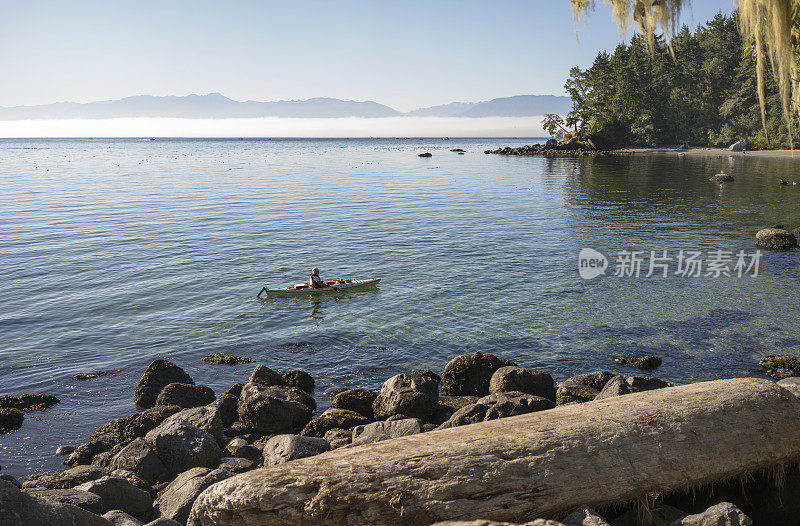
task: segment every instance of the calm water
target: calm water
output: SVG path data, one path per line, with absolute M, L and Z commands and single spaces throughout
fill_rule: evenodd
M 611 363 L 614 355 L 644 351 L 665 356 L 657 376 L 677 382 L 760 374 L 756 359 L 770 352 L 800 352 L 800 251 L 764 254 L 758 278 L 601 278 L 583 282 L 577 272 L 577 251 L 588 246 L 612 256 L 619 250 L 752 250 L 752 238 L 758 227 L 777 222 L 800 227 L 800 187 L 778 187 L 778 178 L 800 180 L 800 161 L 766 161 L 726 158 L 690 159 L 668 156 L 584 159 L 517 158 L 482 154 L 484 149 L 532 141 L 443 140 L 6 140 L 0 141 L 0 344 L 0 393 L 48 392 L 63 400 L 46 413 L 29 413 L 21 430 L 0 437 L 0 465 L 15 476 L 60 466 L 53 453 L 57 445 L 83 443 L 96 426 L 133 410 L 132 389 L 147 364 L 156 357 L 171 359 L 218 392 L 247 377 L 254 366 L 209 366 L 199 359 L 209 352 L 226 351 L 273 367 L 306 369 L 317 378 L 317 398 L 329 386 L 376 386 L 395 373 L 426 367 L 440 369 L 455 355 L 479 349 L 550 371 L 557 379 L 599 368 L 630 372 Z M 320 266 L 324 277 L 383 277 L 379 290 L 311 301 L 307 298 L 260 301 L 254 296 L 263 285 L 279 286 L 304 281 L 311 266 Z M 120 368 L 119 375 L 86 382 L 70 380 L 71 374 Z M 722 188 L 706 180 L 723 167 L 737 182 Z M 463 147 L 466 155 L 448 152 Z

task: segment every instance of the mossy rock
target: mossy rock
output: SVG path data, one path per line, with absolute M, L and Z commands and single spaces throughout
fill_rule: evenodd
M 599 370 L 581 375 L 574 376 L 568 379 L 567 382 L 572 382 L 586 386 L 601 392 L 602 388 L 616 375 L 608 371 Z
M 448 396 L 485 396 L 489 394 L 489 385 L 492 376 L 497 369 L 506 366 L 516 366 L 514 362 L 500 358 L 488 353 L 474 352 L 455 357 L 446 365 L 441 378 L 442 394 Z
M 618 357 L 614 359 L 616 363 L 644 370 L 654 370 L 662 364 L 662 358 L 658 356 L 644 355 L 645 356 L 625 357 Z
M 23 411 L 44 410 L 58 403 L 59 399 L 55 396 L 44 394 L 25 394 L 17 396 L 12 396 L 8 395 L 0 396 L 0 408 L 9 408 Z
M 0 434 L 4 434 L 18 429 L 21 427 L 24 420 L 24 415 L 21 410 L 13 408 L 2 408 L 0 411 Z
M 207 363 L 221 365 L 221 364 L 228 365 L 236 365 L 244 363 L 251 363 L 253 359 L 246 357 L 241 357 L 222 352 L 215 352 L 204 357 L 201 359 Z
M 768 355 L 760 360 L 759 364 L 766 369 L 768 374 L 774 378 L 780 379 L 797 376 L 800 376 L 800 360 L 796 357 L 792 355 Z
M 781 250 L 788 250 L 798 246 L 797 238 L 791 231 L 781 228 L 764 228 L 757 232 L 755 239 L 755 247 L 759 249 L 772 250 L 780 251 Z

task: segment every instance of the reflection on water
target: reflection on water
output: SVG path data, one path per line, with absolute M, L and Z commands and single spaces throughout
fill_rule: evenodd
M 133 388 L 148 362 L 157 357 L 171 359 L 218 393 L 248 377 L 254 365 L 307 370 L 316 378 L 319 392 L 340 385 L 376 388 L 391 374 L 424 368 L 440 369 L 456 354 L 481 350 L 549 371 L 558 379 L 598 368 L 627 371 L 612 361 L 616 354 L 651 352 L 665 357 L 656 375 L 676 383 L 759 373 L 757 359 L 769 352 L 800 353 L 800 321 L 795 314 L 800 298 L 800 251 L 764 254 L 757 279 L 677 278 L 658 279 L 601 277 L 585 282 L 577 275 L 577 253 L 587 246 L 609 255 L 621 250 L 753 250 L 753 234 L 761 226 L 778 222 L 800 228 L 800 187 L 778 185 L 778 179 L 800 180 L 798 161 L 718 157 L 639 156 L 562 159 L 484 155 L 482 151 L 525 141 L 411 139 L 407 140 L 158 141 L 0 141 L 0 171 L 5 179 L 0 197 L 0 267 L 3 271 L 0 311 L 0 385 L 10 394 L 42 390 L 63 399 L 56 410 L 31 416 L 20 431 L 0 437 L 0 465 L 12 475 L 59 465 L 52 453 L 57 445 L 82 443 L 96 426 L 133 410 Z M 329 275 L 384 277 L 379 290 L 328 296 L 258 300 L 254 295 L 263 286 L 283 286 L 317 264 Z M 256 364 L 218 367 L 199 360 L 212 351 L 252 357 Z M 71 374 L 120 368 L 119 375 L 78 383 Z M 736 182 L 721 186 L 707 180 L 723 168 Z M 465 156 L 448 151 L 464 147 Z

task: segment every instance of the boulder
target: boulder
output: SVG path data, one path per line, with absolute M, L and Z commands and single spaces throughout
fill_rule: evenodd
M 604 518 L 591 508 L 583 504 L 562 520 L 563 526 L 611 526 Z
M 30 488 L 23 491 L 39 500 L 52 504 L 56 503 L 73 505 L 93 513 L 98 514 L 102 513 L 101 508 L 101 500 L 99 496 L 89 492 L 76 489 L 58 489 Z
M 4 408 L 0 410 L 0 434 L 4 434 L 18 429 L 21 427 L 24 420 L 24 413 L 20 410 L 12 408 Z
M 252 362 L 251 358 L 235 356 L 224 352 L 215 352 L 217 353 L 212 353 L 203 357 L 202 360 L 208 363 L 213 364 L 238 365 L 239 364 Z
M 312 456 L 320 454 L 330 450 L 330 446 L 328 442 L 322 438 L 297 435 L 285 434 L 270 438 L 266 443 L 263 450 L 263 462 L 265 466 L 278 464 L 289 461 Z
M 787 250 L 798 246 L 797 237 L 790 231 L 785 229 L 769 228 L 765 228 L 758 231 L 755 238 L 755 246 L 757 249 L 774 250 Z
M 133 516 L 140 518 L 144 516 L 150 511 L 153 501 L 149 493 L 134 486 L 127 480 L 108 476 L 104 477 L 79 485 L 75 489 L 93 493 L 100 497 L 102 513 L 114 510 L 120 510 Z
M 766 369 L 767 373 L 774 378 L 781 379 L 800 376 L 800 361 L 794 355 L 768 355 L 760 360 L 759 364 Z
M 415 374 L 429 377 L 430 378 L 438 383 L 441 383 L 441 377 L 437 373 L 430 369 L 422 369 L 420 370 L 416 370 L 411 374 Z
M 564 405 L 587 402 L 593 400 L 599 394 L 598 390 L 583 384 L 570 381 L 566 381 L 558 384 L 556 392 L 556 401 L 557 405 Z
M 150 408 L 156 405 L 156 400 L 163 389 L 168 385 L 172 383 L 194 384 L 193 380 L 182 368 L 171 362 L 159 359 L 152 362 L 145 371 L 138 383 L 135 389 L 134 395 L 136 406 L 143 408 Z
M 339 393 L 334 396 L 331 402 L 330 408 L 343 409 L 353 411 L 360 414 L 371 421 L 374 420 L 374 414 L 372 404 L 377 397 L 377 393 L 364 389 L 350 389 Z
M 662 364 L 662 358 L 657 356 L 651 356 L 647 355 L 645 356 L 623 357 L 618 357 L 613 360 L 617 363 L 623 365 L 644 370 L 654 370 Z
M 306 393 L 296 388 L 273 386 L 265 386 L 255 382 L 248 382 L 243 388 L 239 399 L 238 412 L 240 420 L 245 427 L 261 435 L 282 433 L 302 429 L 311 419 L 312 413 L 316 406 L 312 398 Z
M 149 484 L 136 473 L 135 472 L 123 469 L 114 469 L 108 474 L 111 476 L 117 478 L 121 478 L 127 481 L 136 487 L 153 494 L 153 487 Z
M 170 519 L 161 517 L 155 520 L 144 525 L 145 526 L 184 526 L 176 521 Z
M 591 388 L 599 392 L 605 385 L 609 381 L 616 375 L 610 372 L 602 370 L 575 376 L 574 376 L 566 380 L 567 382 L 571 382 L 583 385 Z
M 525 393 L 545 398 L 555 402 L 555 386 L 552 378 L 550 374 L 546 372 L 534 369 L 512 366 L 504 366 L 495 371 L 490 380 L 489 389 L 489 393 L 511 392 L 512 391 Z
M 167 418 L 164 422 L 181 419 L 197 427 L 206 431 L 214 437 L 218 442 L 223 443 L 223 435 L 222 437 L 223 424 L 220 412 L 218 406 L 208 405 L 187 409 L 174 414 Z
M 552 149 L 557 147 L 559 143 L 558 139 L 553 138 L 549 138 L 546 142 L 544 146 L 547 149 Z
M 424 420 L 431 418 L 436 414 L 438 407 L 439 384 L 427 376 L 410 374 L 399 374 L 384 382 L 378 395 L 373 403 L 373 412 L 376 419 L 385 419 L 395 414 L 401 414 Z
M 175 420 L 162 424 L 146 434 L 145 439 L 155 452 L 166 468 L 168 473 L 174 475 L 195 467 L 215 467 L 222 456 L 222 452 L 215 439 L 209 433 L 194 426 L 182 420 Z
M 77 449 L 73 446 L 59 446 L 56 451 L 56 456 L 64 456 L 69 454 L 75 451 Z
M 31 475 L 27 479 L 23 484 L 23 488 L 40 488 L 55 489 L 72 488 L 89 481 L 97 479 L 108 474 L 108 470 L 96 466 L 86 465 L 82 465 L 61 471 L 54 471 Z
M 224 457 L 220 461 L 219 468 L 235 474 L 242 473 L 254 469 L 257 465 L 252 461 L 244 458 Z
M 343 429 L 332 429 L 327 432 L 323 438 L 330 444 L 331 449 L 336 449 L 350 444 L 352 437 L 352 431 Z
M 595 398 L 596 400 L 656 389 L 673 386 L 672 384 L 655 378 L 636 376 L 616 376 L 609 381 Z
M 142 522 L 128 514 L 120 510 L 112 510 L 102 515 L 102 517 L 116 526 L 143 526 Z
M 761 470 L 793 465 L 800 450 L 800 434 L 787 432 L 800 426 L 800 402 L 774 383 L 763 379 L 748 378 L 712 381 L 649 391 L 460 427 L 404 437 L 354 448 L 343 448 L 320 455 L 244 473 L 211 486 L 196 500 L 188 523 L 224 526 L 236 523 L 311 524 L 323 517 L 326 523 L 339 525 L 374 524 L 413 525 L 466 517 L 481 517 L 502 522 L 523 517 L 564 516 L 586 502 L 599 508 L 646 498 L 653 493 L 664 494 Z
M 233 438 L 228 442 L 223 450 L 223 454 L 228 456 L 235 457 L 240 448 L 248 445 L 248 443 L 245 439 L 239 438 Z
M 213 484 L 232 476 L 232 472 L 222 469 L 213 470 L 198 467 L 179 474 L 156 498 L 153 508 L 157 515 L 163 518 L 171 519 L 181 524 L 186 524 L 192 505 L 201 492 Z
M 427 152 L 417 155 L 420 157 L 427 158 L 432 157 L 432 154 L 428 152 Z
M 17 409 L 21 411 L 44 410 L 58 403 L 59 399 L 55 396 L 44 394 L 24 394 L 16 396 L 6 395 L 0 396 L 0 409 Z
M 788 377 L 778 381 L 777 384 L 786 389 L 790 392 L 796 397 L 800 397 L 800 377 Z
M 156 406 L 178 406 L 182 408 L 192 408 L 209 404 L 215 401 L 216 396 L 213 390 L 207 386 L 187 383 L 170 383 L 161 391 L 156 400 Z
M 422 432 L 422 421 L 416 418 L 409 418 L 400 420 L 375 422 L 365 425 L 357 426 L 353 428 L 351 446 L 357 446 L 410 435 L 417 434 Z
M 274 386 L 293 387 L 301 390 L 309 394 L 313 394 L 314 385 L 314 381 L 313 377 L 304 371 L 294 370 L 283 371 L 281 370 L 274 370 L 262 365 L 260 365 L 255 368 L 248 381 L 258 383 L 267 386 Z
M 445 422 L 438 429 L 444 429 L 523 414 L 554 408 L 555 403 L 545 398 L 524 393 L 512 392 L 497 393 L 481 398 L 474 404 L 462 408 L 457 411 Z
M 259 447 L 252 445 L 246 445 L 239 448 L 234 456 L 236 458 L 242 458 L 251 461 L 255 463 L 261 463 L 263 454 L 263 446 Z
M 165 466 L 156 453 L 144 439 L 138 438 L 126 446 L 110 460 L 109 468 L 113 470 L 126 470 L 136 473 L 140 478 L 151 485 L 157 482 L 167 480 L 169 474 Z
M 65 457 L 63 464 L 73 467 L 79 465 L 89 464 L 92 463 L 94 457 L 102 453 L 110 450 L 113 446 L 106 442 L 93 440 L 76 448 L 74 451 Z
M 732 182 L 734 181 L 734 177 L 730 175 L 723 172 L 721 172 L 712 176 L 708 181 L 719 183 Z
M 455 357 L 446 365 L 442 377 L 442 394 L 449 396 L 484 396 L 489 394 L 489 385 L 491 377 L 497 369 L 506 366 L 515 366 L 516 364 L 509 360 L 500 359 L 493 355 L 477 352 L 473 352 Z
M 439 405 L 449 410 L 451 414 L 461 408 L 474 403 L 481 397 L 473 396 L 447 396 L 443 395 L 439 397 Z
M 701 513 L 684 517 L 671 523 L 670 526 L 751 526 L 754 522 L 734 505 L 727 502 L 723 502 L 709 508 L 705 511 Z
M 733 151 L 742 151 L 746 148 L 747 144 L 747 140 L 746 139 L 742 139 L 742 140 L 736 142 L 732 144 L 728 147 L 728 150 Z
M 92 441 L 106 444 L 109 448 L 116 444 L 128 442 L 136 438 L 144 437 L 146 433 L 158 426 L 169 416 L 182 410 L 177 406 L 160 406 L 137 413 L 134 413 L 107 423 L 97 429 L 90 437 Z
M 311 420 L 302 430 L 300 434 L 304 436 L 315 437 L 323 437 L 328 430 L 339 428 L 347 429 L 354 426 L 368 424 L 371 420 L 356 412 L 344 409 L 330 408 L 317 417 Z
M 113 526 L 111 522 L 95 514 L 73 505 L 55 502 L 47 502 L 38 499 L 21 490 L 11 483 L 0 479 L 0 520 L 4 526 L 56 525 L 61 526 Z

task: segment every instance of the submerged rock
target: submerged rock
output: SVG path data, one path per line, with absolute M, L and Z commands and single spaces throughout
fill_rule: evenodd
M 192 378 L 179 366 L 171 362 L 159 359 L 152 362 L 143 374 L 135 389 L 134 396 L 135 402 L 138 407 L 146 408 L 150 408 L 156 405 L 156 400 L 163 389 L 169 384 L 174 383 L 194 384 Z
M 236 365 L 244 363 L 251 363 L 253 359 L 245 357 L 241 357 L 222 352 L 217 352 L 205 356 L 201 359 L 207 363 L 214 364 Z
M 555 408 L 555 402 L 542 397 L 514 391 L 492 394 L 479 399 L 476 403 L 464 407 L 455 412 L 447 421 L 440 425 L 438 429 L 444 429 L 523 414 Z
M 171 383 L 164 387 L 156 400 L 156 406 L 178 406 L 182 408 L 190 408 L 207 405 L 215 401 L 216 396 L 212 389 L 203 385 L 183 383 Z
M 0 396 L 0 409 L 16 409 L 22 411 L 44 410 L 58 403 L 59 399 L 55 396 L 44 394 L 24 394 L 16 396 L 6 395 Z
M 323 453 L 331 449 L 330 444 L 322 438 L 288 434 L 271 437 L 266 443 L 263 450 L 263 462 L 265 466 L 275 465 L 294 460 L 308 457 Z
M 455 357 L 446 365 L 442 377 L 442 394 L 450 396 L 484 396 L 489 394 L 489 385 L 492 375 L 500 368 L 506 366 L 516 366 L 515 362 L 498 358 L 494 355 L 474 352 Z
M 758 231 L 755 238 L 755 247 L 759 249 L 774 250 L 787 250 L 798 246 L 797 237 L 790 231 L 785 229 L 771 228 L 765 228 Z
M 84 381 L 91 380 L 106 376 L 116 376 L 120 370 L 110 370 L 108 371 L 97 371 L 89 373 L 78 373 L 71 376 L 72 380 Z
M 766 369 L 767 373 L 774 378 L 778 379 L 782 379 L 791 377 L 800 376 L 800 360 L 796 357 L 792 355 L 768 355 L 760 360 L 759 364 Z
M 439 384 L 427 376 L 411 374 L 399 374 L 384 382 L 378 395 L 373 403 L 373 412 L 376 419 L 385 419 L 396 414 L 401 414 L 425 420 L 433 417 L 436 413 L 438 408 Z
M 18 429 L 22 426 L 24 419 L 24 413 L 20 410 L 12 408 L 4 408 L 0 410 L 0 434 L 4 434 Z
M 496 370 L 493 374 L 490 380 L 489 389 L 489 393 L 509 392 L 513 391 L 525 393 L 549 399 L 555 401 L 556 392 L 554 383 L 550 374 L 546 372 L 534 369 L 512 366 L 505 366 Z
M 367 424 L 371 420 L 361 414 L 350 410 L 334 408 L 329 408 L 318 417 L 311 420 L 302 430 L 300 434 L 304 436 L 315 437 L 323 437 L 328 430 L 339 428 L 347 429 L 354 426 Z
M 644 370 L 654 370 L 662 364 L 662 358 L 658 356 L 644 355 L 645 356 L 625 357 L 618 357 L 614 359 L 615 363 L 632 367 Z

